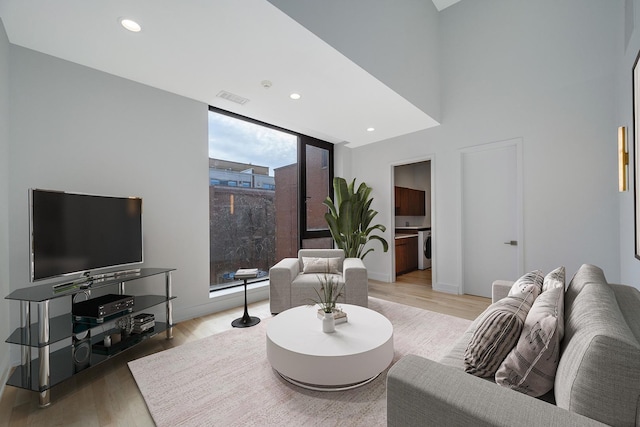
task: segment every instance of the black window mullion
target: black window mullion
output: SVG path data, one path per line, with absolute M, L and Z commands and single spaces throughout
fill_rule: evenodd
M 328 167 L 329 173 L 328 196 L 333 198 L 333 188 L 332 183 L 334 175 L 334 148 L 333 144 L 310 137 L 306 136 L 300 136 L 299 143 L 300 144 L 298 152 L 299 162 L 299 198 L 300 202 L 299 215 L 299 225 L 300 247 L 302 247 L 302 241 L 307 239 L 330 238 L 331 234 L 328 228 L 325 230 L 309 230 L 307 214 L 307 202 L 308 198 L 307 191 L 307 146 L 313 146 L 328 151 Z

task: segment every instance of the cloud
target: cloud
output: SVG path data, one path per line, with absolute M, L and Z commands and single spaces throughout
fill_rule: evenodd
M 273 169 L 297 162 L 297 136 L 215 112 L 209 111 L 209 157 L 219 159 L 252 164 L 258 166 L 268 166 L 270 175 L 273 175 Z

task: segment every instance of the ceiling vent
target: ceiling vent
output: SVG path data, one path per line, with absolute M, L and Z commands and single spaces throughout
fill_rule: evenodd
M 248 99 L 223 90 L 221 90 L 216 96 L 227 100 L 241 105 L 247 104 L 246 103 L 250 100 Z

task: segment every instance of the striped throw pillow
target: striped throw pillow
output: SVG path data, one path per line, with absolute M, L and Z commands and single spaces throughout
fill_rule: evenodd
M 481 314 L 476 322 L 476 329 L 465 351 L 464 364 L 466 372 L 481 377 L 493 377 L 500 365 L 516 344 L 521 334 L 524 323 L 528 313 L 535 300 L 541 291 L 544 277 L 540 271 L 534 271 L 523 276 L 515 282 L 508 296 L 496 302 L 490 306 Z

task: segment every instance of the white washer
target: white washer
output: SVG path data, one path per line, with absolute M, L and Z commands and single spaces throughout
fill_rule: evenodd
M 431 268 L 432 249 L 431 246 L 431 230 L 418 230 L 418 248 L 419 252 L 418 257 L 418 268 L 421 270 Z

